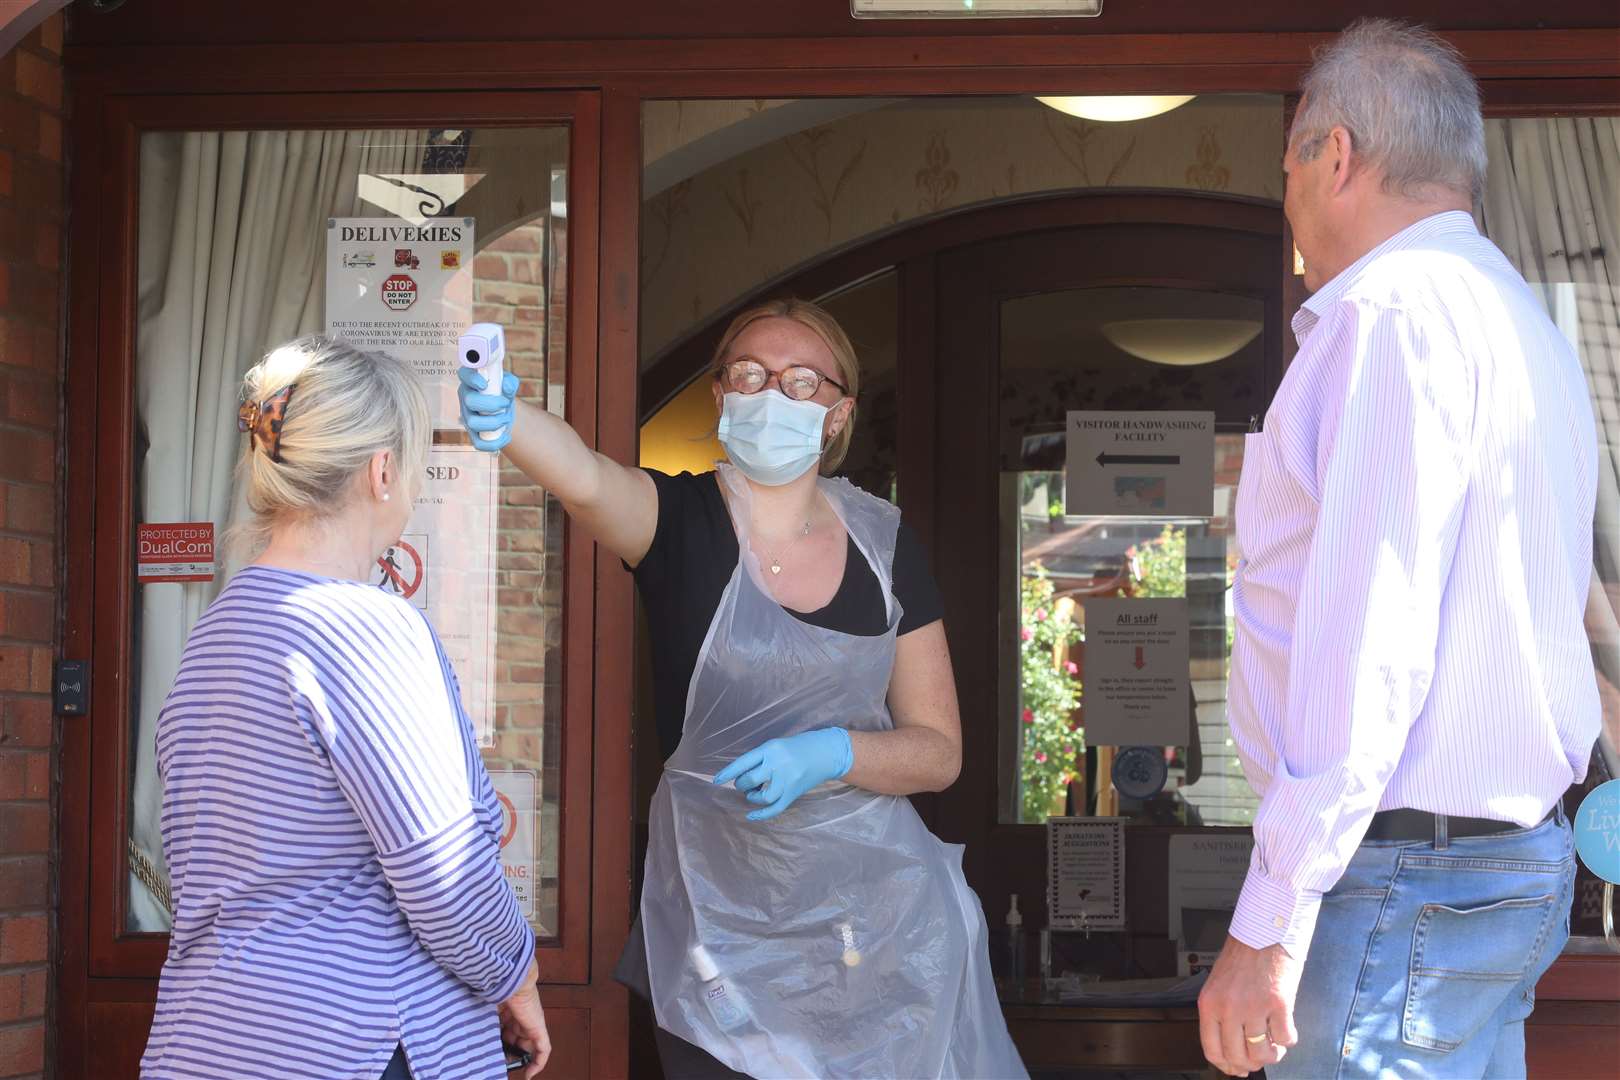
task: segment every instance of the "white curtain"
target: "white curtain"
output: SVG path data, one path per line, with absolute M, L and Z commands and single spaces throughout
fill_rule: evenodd
M 241 376 L 274 345 L 324 327 L 324 251 L 327 217 L 379 213 L 363 207 L 356 193 L 360 175 L 420 173 L 427 137 L 426 131 L 153 133 L 141 145 L 136 385 L 139 450 L 135 479 L 138 522 L 214 522 L 217 551 L 242 505 L 232 477 L 242 440 L 235 425 Z M 139 585 L 136 615 L 137 673 L 132 695 L 134 767 L 130 837 L 130 929 L 160 931 L 169 928 L 168 889 L 159 829 L 161 787 L 155 767 L 155 722 L 191 627 L 226 581 L 230 567 L 224 558 L 214 582 Z
M 1600 467 L 1594 550 L 1594 580 L 1586 617 L 1605 706 L 1601 757 L 1611 776 L 1620 773 L 1620 621 L 1615 613 L 1620 605 L 1620 117 L 1488 120 L 1486 127 L 1489 166 L 1486 194 L 1478 213 L 1481 227 L 1533 285 L 1541 289 L 1553 318 L 1575 346 L 1587 375 L 1598 426 Z

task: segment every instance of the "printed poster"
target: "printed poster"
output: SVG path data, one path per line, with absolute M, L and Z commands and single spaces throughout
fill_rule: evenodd
M 533 771 L 517 770 L 491 770 L 489 774 L 503 813 L 502 831 L 499 840 L 499 853 L 505 879 L 514 892 L 525 917 L 531 920 L 535 917 L 536 863 L 536 800 L 537 778 Z
M 1252 834 L 1179 834 L 1170 836 L 1168 862 L 1168 930 L 1170 938 L 1181 943 L 1184 949 L 1217 953 L 1226 939 L 1229 924 L 1249 868 L 1254 842 Z
M 1186 744 L 1188 729 L 1190 653 L 1188 602 L 1180 598 L 1137 599 L 1093 597 L 1085 600 L 1086 661 L 1084 703 L 1084 724 L 1087 745 L 1178 746 Z
M 1065 513 L 1069 516 L 1128 516 L 1209 517 L 1213 516 L 1215 414 L 1211 412 L 1099 412 L 1077 411 L 1067 413 Z
M 457 348 L 460 334 L 472 320 L 472 260 L 474 252 L 474 220 L 470 218 L 431 219 L 417 226 L 395 217 L 329 219 L 326 252 L 326 333 L 363 348 L 386 351 L 411 365 L 427 384 L 435 428 L 460 428 L 456 393 Z
M 462 445 L 436 445 L 430 450 L 425 479 L 400 540 L 379 557 L 374 583 L 420 608 L 437 633 L 459 683 L 462 699 L 481 747 L 492 745 L 494 720 L 496 604 L 495 560 L 499 457 Z
M 1052 930 L 1117 930 L 1125 928 L 1124 818 L 1055 817 L 1047 819 L 1048 918 Z

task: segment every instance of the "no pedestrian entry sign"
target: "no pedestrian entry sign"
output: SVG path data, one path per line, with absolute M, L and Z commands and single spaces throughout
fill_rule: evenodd
M 215 571 L 214 526 L 212 522 L 186 523 L 142 523 L 137 526 L 137 580 L 141 583 L 170 582 L 204 582 L 213 580 Z

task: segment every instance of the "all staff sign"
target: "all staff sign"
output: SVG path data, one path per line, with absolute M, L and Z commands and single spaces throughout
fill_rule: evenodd
M 1066 514 L 1074 516 L 1207 517 L 1213 516 L 1215 415 L 1210 412 L 1075 412 L 1067 413 Z

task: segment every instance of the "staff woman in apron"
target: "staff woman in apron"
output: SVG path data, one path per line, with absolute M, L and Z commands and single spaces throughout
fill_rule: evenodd
M 668 760 L 654 800 L 641 913 L 619 973 L 652 1002 L 667 1076 L 1024 1077 L 994 996 L 981 908 L 961 875 L 960 850 L 931 836 L 904 795 L 945 789 L 960 772 L 959 712 L 938 599 L 921 551 L 889 503 L 827 477 L 850 444 L 859 374 L 852 344 L 833 318 L 814 304 L 790 300 L 758 305 L 735 318 L 716 351 L 713 385 L 726 461 L 713 474 L 672 476 L 625 467 L 589 450 L 561 419 L 515 398 L 517 379 L 489 389 L 477 372 L 462 370 L 463 419 L 480 448 L 504 453 L 633 570 L 649 617 L 658 718 Z

